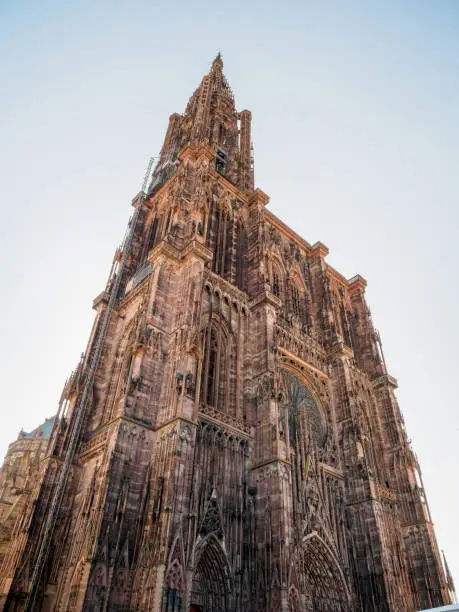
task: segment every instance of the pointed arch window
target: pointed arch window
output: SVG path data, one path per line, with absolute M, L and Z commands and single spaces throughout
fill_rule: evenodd
M 206 236 L 206 244 L 213 253 L 212 266 L 212 271 L 238 286 L 242 291 L 247 291 L 248 267 L 248 237 L 246 229 L 241 221 L 235 219 L 228 209 L 210 201 Z
M 352 328 L 350 322 L 350 318 L 348 314 L 347 310 L 343 302 L 340 302 L 339 308 L 340 320 L 343 338 L 347 346 L 353 348 Z
M 201 404 L 214 407 L 223 412 L 235 412 L 235 395 L 236 375 L 235 377 L 237 355 L 233 336 L 227 337 L 225 332 L 217 327 L 214 321 L 205 332 L 203 340 L 205 346 L 203 363 L 202 368 L 200 400 Z
M 296 316 L 301 317 L 302 312 L 301 314 L 300 294 L 299 290 L 296 284 L 292 284 L 291 291 L 291 303 L 292 311 Z
M 215 167 L 218 172 L 223 175 L 226 173 L 227 165 L 227 153 L 222 148 L 218 147 L 215 160 Z M 223 129 L 221 125 L 220 126 L 219 142 L 222 142 L 223 134 Z
M 210 202 L 206 236 L 206 244 L 213 253 L 212 271 L 238 286 L 242 291 L 247 291 L 248 267 L 248 237 L 246 229 L 240 220 L 236 220 L 228 210 Z
M 209 249 L 213 251 L 215 244 L 215 236 L 217 219 L 216 216 L 216 208 L 213 199 L 211 199 L 209 205 L 208 218 L 206 236 L 206 244 Z
M 297 282 L 294 280 L 290 282 L 289 293 L 289 297 L 290 299 L 288 307 L 289 311 L 298 318 L 304 332 L 310 333 L 312 324 L 311 317 L 311 301 L 307 290 L 300 288 Z
M 148 252 L 155 246 L 156 242 L 157 233 L 158 225 L 158 219 L 155 215 L 155 217 L 151 223 L 150 226 L 148 242 L 147 250 Z
M 277 262 L 273 262 L 271 268 L 272 273 L 271 274 L 271 286 L 273 294 L 282 299 L 283 283 L 283 276 L 280 268 Z
M 234 218 L 228 218 L 226 229 L 226 235 L 224 260 L 224 264 L 222 274 L 228 281 L 233 282 L 233 259 L 234 247 L 233 243 L 234 239 Z
M 272 285 L 274 296 L 275 294 L 278 298 L 280 295 L 280 285 L 279 276 L 276 270 L 274 270 L 273 273 L 273 281 Z
M 218 357 L 218 342 L 216 336 L 215 329 L 211 327 L 211 335 L 209 353 L 208 371 L 206 385 L 206 403 L 209 405 L 215 405 L 215 401 L 216 373 Z
M 230 250 L 232 246 L 232 237 L 228 229 L 231 225 L 231 219 L 226 209 L 218 209 L 213 239 L 213 271 L 221 276 L 225 276 L 226 268 L 228 261 L 226 256 L 227 250 Z
M 243 291 L 248 291 L 248 236 L 245 228 L 241 221 L 238 221 L 237 226 L 236 253 L 236 285 Z

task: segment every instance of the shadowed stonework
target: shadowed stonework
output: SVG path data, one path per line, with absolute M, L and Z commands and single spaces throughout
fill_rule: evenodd
M 2 472 L 6 503 L 12 487 L 21 483 L 21 511 L 10 521 L 2 508 L 0 592 L 3 610 L 75 611 L 238 612 L 412 611 L 449 602 L 452 583 L 445 578 L 416 458 L 410 446 L 395 395 L 397 383 L 388 371 L 365 298 L 366 282 L 360 275 L 348 280 L 326 263 L 327 248 L 321 243 L 310 245 L 267 210 L 268 196 L 254 186 L 250 111 L 236 111 L 233 94 L 224 76 L 222 58 L 218 55 L 182 114 L 171 115 L 165 141 L 150 180 L 133 200 L 134 214 L 122 247 L 117 250 L 106 288 L 94 301 L 96 318 L 86 352 L 65 386 L 56 421 L 48 433 L 47 452 L 36 452 L 32 481 L 27 460 L 13 470 L 10 455 Z

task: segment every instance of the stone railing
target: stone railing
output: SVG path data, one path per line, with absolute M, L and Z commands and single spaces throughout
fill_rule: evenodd
M 104 429 L 103 431 L 99 432 L 86 441 L 81 444 L 79 453 L 80 459 L 85 460 L 89 459 L 93 454 L 98 452 L 105 444 L 107 440 L 108 436 L 108 430 Z
M 126 285 L 125 292 L 126 296 L 130 291 L 134 289 L 146 278 L 151 274 L 152 270 L 152 266 L 150 262 L 145 262 L 141 267 L 137 269 L 133 276 L 129 279 Z
M 207 417 L 214 422 L 221 423 L 230 427 L 251 437 L 254 435 L 253 427 L 242 419 L 234 417 L 234 416 L 216 409 L 211 406 L 205 405 L 207 406 L 200 406 L 200 416 Z
M 390 386 L 394 388 L 398 388 L 398 383 L 396 378 L 388 374 L 379 377 L 373 380 L 372 383 L 374 388 L 378 388 L 384 386 Z
M 206 268 L 204 271 L 204 280 L 208 282 L 214 289 L 219 288 L 224 296 L 225 294 L 233 301 L 248 308 L 249 304 L 249 299 L 246 293 L 241 290 L 235 285 L 219 275 Z
M 283 318 L 276 322 L 275 329 L 275 341 L 277 346 L 283 348 L 296 355 L 304 361 L 321 371 L 326 371 L 326 353 L 317 341 L 310 336 L 296 329 L 288 324 Z

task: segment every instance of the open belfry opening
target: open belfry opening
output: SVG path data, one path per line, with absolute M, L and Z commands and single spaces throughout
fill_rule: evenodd
M 0 603 L 3 610 L 88 611 L 243 612 L 413 611 L 451 602 L 452 580 L 442 566 L 416 456 L 410 446 L 395 394 L 397 382 L 388 370 L 365 297 L 366 281 L 358 275 L 348 280 L 326 262 L 328 250 L 322 243 L 309 244 L 269 211 L 267 194 L 255 187 L 250 110 L 238 111 L 218 54 L 182 114 L 172 113 L 160 155 L 149 168 L 142 190 L 133 198 L 134 212 L 121 247 L 116 252 L 106 287 L 94 301 L 96 318 L 85 353 L 64 387 L 57 417 L 12 444 L 0 476 Z

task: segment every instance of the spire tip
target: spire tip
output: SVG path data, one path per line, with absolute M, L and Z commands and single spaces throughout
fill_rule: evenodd
M 212 63 L 212 71 L 214 71 L 218 69 L 221 70 L 223 69 L 223 60 L 220 50 Z

